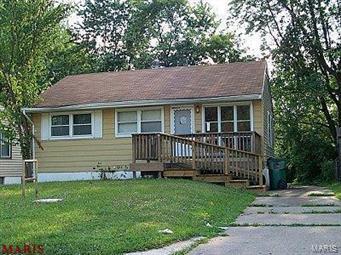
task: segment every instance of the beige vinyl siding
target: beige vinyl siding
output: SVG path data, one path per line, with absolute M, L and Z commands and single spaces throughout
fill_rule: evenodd
M 115 113 L 115 109 L 104 109 L 102 112 L 102 138 L 83 139 L 47 140 L 41 141 L 41 144 L 44 150 L 37 148 L 37 158 L 39 162 L 39 167 L 41 172 L 68 172 L 93 171 L 99 164 L 104 167 L 108 166 L 113 167 L 128 168 L 132 158 L 131 143 L 131 138 L 127 138 L 115 137 L 115 124 L 114 126 Z M 169 132 L 170 122 L 170 106 L 164 106 L 164 116 L 165 132 Z M 34 114 L 33 119 L 36 126 L 36 133 L 37 137 L 41 137 L 41 114 Z
M 0 177 L 16 177 L 21 176 L 22 166 L 22 159 L 20 147 L 19 145 L 13 145 L 12 148 L 12 158 L 10 159 L 0 159 Z
M 44 149 L 43 151 L 36 145 L 37 156 L 40 172 L 68 172 L 93 171 L 99 163 L 103 166 L 118 167 L 124 167 L 128 168 L 131 161 L 132 154 L 131 147 L 131 138 L 116 138 L 114 129 L 115 109 L 102 109 L 102 130 L 103 138 L 59 140 L 44 140 L 40 142 Z M 263 131 L 262 107 L 261 101 L 255 101 L 253 106 L 254 114 L 254 129 L 261 135 Z M 165 133 L 170 133 L 171 127 L 170 115 L 171 105 L 163 106 L 164 112 L 164 129 Z M 199 104 L 200 113 L 196 113 L 194 106 L 195 126 L 195 132 L 202 132 L 202 108 Z M 41 138 L 41 114 L 34 114 L 33 119 L 36 130 L 36 137 Z
M 171 132 L 171 127 L 170 129 L 171 124 L 170 117 L 171 106 L 169 105 L 165 106 L 164 107 L 164 132 L 170 134 Z
M 202 105 L 195 105 L 194 108 L 195 124 L 195 132 L 198 133 L 202 133 L 202 115 L 201 111 L 202 109 Z M 198 112 L 196 112 L 197 107 L 198 108 L 201 110 Z
M 131 160 L 131 145 L 130 138 L 115 138 L 115 131 L 114 118 L 115 114 L 114 109 L 106 109 L 102 111 L 102 138 L 62 140 L 49 140 L 41 141 L 41 144 L 44 150 L 37 148 L 37 158 L 39 162 L 40 171 L 45 172 L 57 172 L 80 171 L 90 171 L 95 170 L 99 163 L 103 166 L 121 166 L 128 165 Z M 41 138 L 41 114 L 35 114 L 33 118 L 37 131 L 36 136 Z
M 262 101 L 260 100 L 256 100 L 252 102 L 253 108 L 253 115 L 254 127 L 254 131 L 258 133 L 258 134 L 262 136 L 264 127 L 263 122 L 263 116 Z
M 268 125 L 269 125 L 268 120 L 268 112 L 270 112 L 273 117 L 272 99 L 270 90 L 269 83 L 267 80 L 264 87 L 263 96 L 262 104 L 263 112 L 264 132 L 263 130 L 264 144 L 265 154 L 266 158 L 273 157 L 274 155 L 274 150 L 273 146 L 274 142 L 274 132 L 272 135 L 272 146 L 270 140 L 269 142 Z

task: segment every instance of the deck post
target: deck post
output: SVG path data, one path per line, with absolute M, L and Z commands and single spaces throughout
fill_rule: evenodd
M 132 137 L 132 163 L 136 163 L 136 138 L 133 134 Z
M 133 164 L 136 163 L 136 158 L 137 142 L 137 138 L 133 133 L 132 138 L 132 162 Z M 133 172 L 132 170 L 133 175 L 133 179 L 136 179 L 136 171 L 133 169 L 132 168 Z
M 195 171 L 196 169 L 196 145 L 194 140 L 192 140 L 192 167 Z
M 33 163 L 34 167 L 34 175 L 35 181 L 34 179 L 35 191 L 35 199 L 38 200 L 38 161 L 34 161 Z
M 24 160 L 23 159 L 22 168 L 22 174 L 21 178 L 22 192 L 22 196 L 25 197 L 25 185 L 26 171 L 25 169 L 26 165 Z
M 162 155 L 161 149 L 162 151 L 161 140 L 161 135 L 159 134 L 157 134 L 157 157 L 159 162 L 162 162 L 162 158 L 161 153 Z
M 228 175 L 228 150 L 227 146 L 224 150 L 224 174 L 227 175 Z
M 251 140 L 251 144 L 252 148 L 251 147 L 251 152 L 256 153 L 257 153 L 256 150 L 256 137 L 255 132 L 252 132 Z

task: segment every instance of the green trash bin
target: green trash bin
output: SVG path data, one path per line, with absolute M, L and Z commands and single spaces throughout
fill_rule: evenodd
M 286 175 L 286 170 L 287 166 L 286 165 L 286 161 L 282 159 L 276 159 L 272 158 L 268 160 L 268 164 L 270 180 L 270 189 L 273 190 L 281 189 L 285 189 L 287 188 Z

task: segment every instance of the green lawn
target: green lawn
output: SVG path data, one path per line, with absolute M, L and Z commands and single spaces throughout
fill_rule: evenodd
M 330 185 L 330 189 L 335 193 L 337 198 L 341 200 L 341 183 L 333 183 L 335 184 Z
M 221 186 L 184 180 L 173 180 L 160 179 L 156 180 L 98 181 L 39 184 L 41 197 L 48 198 L 63 198 L 64 202 L 56 204 L 42 204 L 37 206 L 33 202 L 33 190 L 30 186 L 28 195 L 24 200 L 20 197 L 20 186 L 0 186 L 0 237 L 3 244 L 21 245 L 27 243 L 44 245 L 46 254 L 118 254 L 131 251 L 143 250 L 161 246 L 174 241 L 186 239 L 195 236 L 213 236 L 219 232 L 218 226 L 225 226 L 233 221 L 254 198 L 253 194 L 238 189 L 226 188 Z M 175 234 L 167 235 L 157 232 L 166 228 L 171 229 Z M 214 227 L 206 227 L 207 221 Z

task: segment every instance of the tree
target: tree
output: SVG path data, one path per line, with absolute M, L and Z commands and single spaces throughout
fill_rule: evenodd
M 241 60 L 242 52 L 232 34 L 216 34 L 217 28 L 220 24 L 210 6 L 202 1 L 194 5 L 190 5 L 187 0 L 156 0 L 152 1 L 142 0 L 129 0 L 123 1 L 113 0 L 95 1 L 86 1 L 79 14 L 83 21 L 75 27 L 80 41 L 95 55 L 101 64 L 98 70 L 102 71 L 115 70 L 121 70 L 133 68 L 149 68 L 154 60 L 158 60 L 163 66 L 194 65 L 212 55 L 220 62 L 237 61 Z M 218 59 L 219 52 L 223 52 L 224 56 Z M 223 40 L 217 42 L 218 37 Z
M 87 50 L 83 44 L 76 43 L 69 29 L 61 28 L 60 31 L 56 31 L 57 38 L 48 53 L 45 57 L 44 61 L 45 65 L 45 72 L 41 76 L 39 83 L 42 87 L 46 87 L 46 85 L 52 85 L 68 75 L 87 73 L 96 71 L 97 66 L 95 57 L 90 53 Z
M 44 61 L 58 37 L 60 29 L 60 23 L 66 16 L 68 12 L 68 7 L 63 4 L 57 4 L 50 0 L 33 0 L 29 1 L 13 0 L 0 0 L 0 43 L 1 47 L 0 56 L 0 103 L 5 109 L 0 113 L 1 125 L 0 129 L 4 130 L 9 138 L 20 143 L 23 157 L 30 158 L 31 138 L 31 134 L 30 125 L 22 112 L 22 107 L 29 107 L 36 103 L 39 98 L 39 93 L 44 89 L 46 84 L 39 84 L 38 81 L 46 69 Z
M 330 152 L 336 141 L 336 127 L 341 126 L 341 42 L 339 25 L 341 20 L 339 3 L 335 1 L 309 0 L 292 1 L 276 0 L 233 0 L 231 10 L 234 18 L 240 18 L 247 26 L 247 32 L 257 31 L 261 33 L 266 41 L 266 45 L 272 52 L 275 69 L 273 87 L 279 135 L 283 139 L 279 142 L 291 148 L 289 141 L 302 150 L 311 152 L 310 143 L 306 143 L 301 139 L 293 140 L 298 136 L 308 138 L 307 133 L 325 145 L 326 141 L 329 149 L 324 150 L 326 158 L 331 159 L 335 154 Z M 286 147 L 280 146 L 281 150 L 285 151 Z M 307 162 L 303 154 L 301 160 Z M 320 166 L 315 166 L 320 170 Z
M 233 0 L 233 12 L 247 22 L 249 31 L 260 31 L 265 35 L 270 35 L 276 47 L 274 51 L 274 60 L 277 68 L 289 72 L 302 78 L 298 80 L 297 87 L 303 92 L 307 93 L 319 102 L 319 107 L 325 118 L 326 124 L 329 129 L 331 135 L 335 141 L 336 133 L 336 127 L 341 125 L 341 46 L 340 30 L 338 28 L 340 24 L 340 7 L 336 1 L 308 0 L 297 1 L 271 0 Z M 332 110 L 329 106 L 334 106 Z
M 233 34 L 227 33 L 225 34 L 219 34 L 213 35 L 207 40 L 206 47 L 207 55 L 211 57 L 215 63 L 238 62 L 236 61 L 245 60 L 251 60 L 252 58 L 253 57 L 247 56 L 242 56 L 246 53 L 243 51 L 238 47 L 236 47 L 237 43 L 237 42 L 234 37 Z
M 115 71 L 125 69 L 127 69 L 128 60 L 123 45 L 123 38 L 126 32 L 130 13 L 130 6 L 127 1 L 115 0 L 94 0 L 96 1 L 86 0 L 84 5 L 79 14 L 82 18 L 83 21 L 76 26 L 76 31 L 80 39 L 90 52 L 98 56 L 98 71 Z

